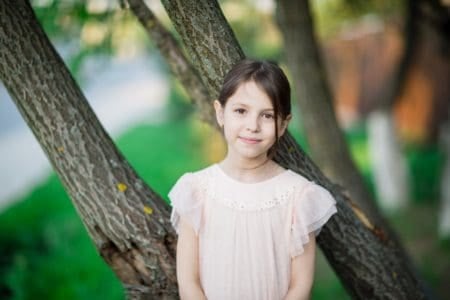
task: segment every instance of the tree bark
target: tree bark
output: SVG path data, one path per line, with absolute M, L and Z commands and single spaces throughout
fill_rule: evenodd
M 88 232 L 102 256 L 115 272 L 123 284 L 130 299 L 169 299 L 177 297 L 175 261 L 176 238 L 169 221 L 169 207 L 161 198 L 142 181 L 117 148 L 98 120 L 79 88 L 40 26 L 28 2 L 24 0 L 2 0 L 0 4 L 0 77 L 23 117 L 43 149 L 73 202 Z
M 361 210 L 351 206 L 351 201 L 343 194 L 342 190 L 328 180 L 305 154 L 288 132 L 281 140 L 281 146 L 276 156 L 276 160 L 285 167 L 289 168 L 322 185 L 333 193 L 337 201 L 338 214 L 333 217 L 322 230 L 318 238 L 318 243 L 330 263 L 342 281 L 347 290 L 356 299 L 422 299 L 426 298 L 422 287 L 408 260 L 389 235 L 376 227 L 364 214 Z M 222 78 L 235 62 L 243 58 L 243 53 L 232 32 L 216 1 L 200 0 L 187 0 L 183 1 L 169 0 L 162 0 L 163 4 L 191 57 L 193 63 L 207 87 L 211 95 L 217 95 L 221 85 Z
M 225 75 L 234 63 L 244 58 L 244 54 L 238 43 L 234 34 L 231 30 L 226 30 L 223 24 L 227 23 L 218 3 L 214 1 L 173 1 L 161 0 L 168 14 L 171 19 L 173 24 L 180 36 L 190 58 L 192 63 L 197 70 L 210 95 L 215 99 L 217 98 Z

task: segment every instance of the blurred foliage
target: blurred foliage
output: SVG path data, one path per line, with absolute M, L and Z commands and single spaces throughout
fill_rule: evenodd
M 440 188 L 442 168 L 445 160 L 445 156 L 441 149 L 436 145 L 424 145 L 412 144 L 404 146 L 404 151 L 406 158 L 409 177 L 409 185 L 410 189 L 409 194 L 412 201 L 417 203 L 432 202 L 439 202 L 440 196 Z M 372 194 L 376 196 L 376 191 L 372 176 L 371 163 L 367 141 L 368 137 L 366 128 L 364 122 L 348 129 L 345 133 L 347 142 L 350 148 L 352 156 L 364 178 L 367 185 Z
M 416 202 L 427 202 L 434 201 L 438 202 L 440 198 L 441 178 L 442 168 L 444 167 L 445 155 L 437 145 L 411 145 L 406 148 L 406 156 L 408 161 L 411 186 L 412 191 L 410 193 L 412 196 L 412 200 Z
M 190 102 L 189 98 L 186 92 L 179 82 L 172 79 L 171 82 L 171 86 L 168 104 L 167 105 L 167 110 L 169 113 L 169 118 L 176 119 L 187 115 L 194 112 L 195 108 Z
M 134 15 L 126 9 L 119 8 L 119 1 L 111 1 L 103 0 L 95 1 L 73 0 L 62 1 L 54 0 L 30 0 L 34 10 L 44 30 L 65 61 L 72 74 L 79 81 L 83 81 L 83 68 L 87 58 L 91 58 L 97 55 L 105 56 L 128 56 L 135 55 L 140 52 L 147 51 L 153 47 L 141 25 L 135 19 Z
M 226 18 L 233 30 L 245 54 L 250 57 L 279 61 L 281 60 L 282 38 L 277 26 L 272 12 L 268 8 L 263 6 L 257 1 L 250 1 L 228 0 L 219 2 Z
M 376 198 L 376 188 L 374 182 L 371 166 L 371 162 L 369 150 L 367 140 L 368 138 L 365 123 L 361 122 L 362 123 L 357 123 L 346 131 L 344 132 L 347 143 L 350 149 L 351 156 L 360 172 L 363 177 L 365 183 L 370 193 Z
M 401 16 L 404 12 L 406 0 L 318 0 L 314 1 L 311 1 L 314 18 L 316 33 L 320 37 L 325 38 L 338 33 L 342 29 L 361 18 L 362 17 L 370 17 L 374 19 L 384 19 Z

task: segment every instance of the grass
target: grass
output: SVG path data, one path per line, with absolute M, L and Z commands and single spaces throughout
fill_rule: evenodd
M 96 294 L 102 294 L 109 299 L 122 299 L 122 292 L 117 280 L 109 268 L 99 257 L 81 222 L 57 178 L 53 174 L 46 183 L 36 189 L 25 199 L 19 202 L 1 215 L 0 224 L 0 249 L 1 254 L 0 269 L 0 299 L 87 299 Z
M 0 299 L 124 299 L 123 289 L 114 274 L 98 255 L 75 210 L 56 176 L 52 174 L 47 181 L 0 215 Z M 223 153 L 223 147 L 214 133 L 190 117 L 181 118 L 182 112 L 175 110 L 175 121 L 157 125 L 147 125 L 134 128 L 116 141 L 118 146 L 143 179 L 166 199 L 167 192 L 178 177 L 186 171 L 198 169 L 220 158 Z M 444 263 L 450 261 L 450 247 L 444 247 L 438 240 L 435 234 L 437 206 L 437 201 L 420 201 L 414 203 L 404 212 L 390 217 L 391 221 L 404 240 L 405 245 L 432 288 L 440 295 L 444 295 L 444 283 L 450 279 L 449 263 Z M 344 289 L 324 258 L 319 253 L 317 263 L 316 279 L 312 294 L 314 299 L 349 299 Z M 442 162 L 431 149 L 413 151 L 414 155 L 409 161 L 412 169 L 417 168 L 422 172 L 414 175 L 414 182 L 424 180 L 421 176 L 429 176 L 438 172 L 438 167 Z M 355 131 L 348 134 L 352 152 L 370 183 L 370 175 L 364 131 Z M 435 196 L 431 191 L 428 195 L 424 191 L 419 198 L 423 199 Z

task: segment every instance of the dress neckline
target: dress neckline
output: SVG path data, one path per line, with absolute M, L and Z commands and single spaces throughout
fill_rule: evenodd
M 291 169 L 286 169 L 282 172 L 274 176 L 260 181 L 254 182 L 243 182 L 236 179 L 227 174 L 219 165 L 220 164 L 216 163 L 213 166 L 217 169 L 220 174 L 229 181 L 245 186 L 254 186 L 263 184 L 268 183 L 282 177 L 292 171 L 289 170 Z

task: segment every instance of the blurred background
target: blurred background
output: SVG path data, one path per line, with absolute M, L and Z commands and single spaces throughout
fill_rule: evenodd
M 406 0 L 317 0 L 311 2 L 315 28 L 333 96 L 336 114 L 355 161 L 373 195 L 395 229 L 435 296 L 440 299 L 450 299 L 450 164 L 449 84 L 450 66 L 449 59 L 448 6 L 446 11 L 447 21 L 443 32 L 439 22 L 441 15 L 431 10 L 430 15 L 416 15 L 420 38 L 413 39 L 414 48 L 407 44 L 408 6 Z M 197 118 L 196 113 L 179 84 L 169 73 L 167 65 L 132 13 L 113 0 L 31 0 L 32 5 L 47 34 L 81 87 L 100 120 L 127 158 L 143 179 L 167 200 L 167 193 L 178 177 L 185 172 L 199 169 L 221 159 L 226 151 L 220 135 Z M 122 287 L 113 273 L 97 253 L 72 204 L 38 144 L 0 82 L 0 252 L 0 299 L 124 299 Z M 247 56 L 277 60 L 287 72 L 282 36 L 275 20 L 275 4 L 270 0 L 224 0 L 219 3 Z M 339 280 L 319 252 L 313 299 L 349 299 Z M 388 109 L 380 110 L 378 101 L 386 95 L 405 52 L 410 54 L 402 91 Z M 301 145 L 308 150 L 293 92 L 294 119 L 289 129 Z M 168 29 L 174 31 L 159 1 L 145 1 Z M 440 1 L 440 5 L 449 5 L 447 1 Z

